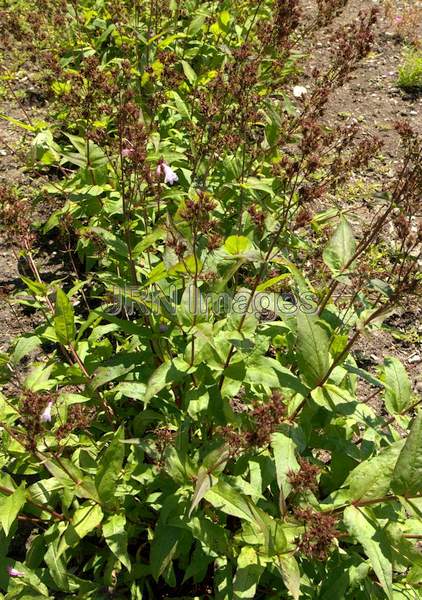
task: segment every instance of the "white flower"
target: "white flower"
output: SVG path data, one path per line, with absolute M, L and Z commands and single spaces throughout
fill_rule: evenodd
M 162 161 L 158 164 L 157 171 L 157 175 L 160 176 L 164 175 L 164 182 L 167 184 L 172 185 L 177 182 L 178 182 L 178 176 L 173 170 L 166 162 Z
M 24 575 L 24 573 L 18 570 L 13 567 L 9 566 L 7 566 L 7 571 L 10 577 L 23 577 Z
M 293 89 L 293 95 L 297 98 L 299 98 L 303 96 L 307 93 L 307 88 L 303 86 L 295 86 Z
M 52 419 L 51 410 L 53 403 L 52 401 L 49 401 L 46 408 L 44 410 L 41 414 L 40 419 L 43 422 L 50 422 Z

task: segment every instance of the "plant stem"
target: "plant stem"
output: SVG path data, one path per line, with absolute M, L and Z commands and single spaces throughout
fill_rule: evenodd
M 330 512 L 338 513 L 343 511 L 350 506 L 361 507 L 369 506 L 386 502 L 399 501 L 399 496 L 392 494 L 387 494 L 387 495 L 377 498 L 365 500 L 356 500 L 352 501 L 334 509 L 329 509 Z M 422 499 L 422 494 L 416 494 L 407 496 L 405 495 L 401 496 L 407 499 Z
M 26 499 L 26 503 L 27 502 L 36 508 L 47 512 L 56 519 L 62 521 L 67 519 L 63 515 L 57 512 L 53 509 L 47 506 L 35 502 L 30 499 Z M 8 496 L 12 495 L 15 491 L 15 490 L 8 488 L 4 486 L 0 486 L 0 492 Z

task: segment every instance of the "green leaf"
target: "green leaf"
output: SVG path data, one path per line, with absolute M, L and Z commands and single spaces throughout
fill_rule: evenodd
M 188 516 L 190 517 L 195 508 L 196 508 L 209 489 L 211 488 L 215 479 L 212 475 L 206 468 L 202 467 L 201 468 L 198 473 L 195 489 L 191 505 Z
M 230 561 L 225 556 L 217 557 L 215 562 L 214 575 L 214 600 L 228 600 L 233 598 L 233 576 Z
M 393 492 L 399 495 L 407 496 L 422 493 L 422 411 L 419 412 L 413 422 L 412 427 L 397 461 L 393 474 L 392 484 L 391 485 Z
M 280 571 L 284 583 L 294 600 L 298 600 L 300 596 L 300 582 L 301 576 L 298 563 L 293 555 L 283 555 L 278 557 L 276 564 Z
M 231 555 L 231 548 L 228 537 L 228 533 L 224 527 L 215 523 L 203 516 L 195 516 L 189 519 L 187 524 L 194 538 L 200 541 L 204 547 L 216 553 L 221 556 L 227 556 Z
M 392 563 L 391 550 L 386 535 L 376 522 L 369 518 L 364 511 L 353 506 L 349 506 L 345 509 L 343 517 L 344 523 L 351 536 L 355 538 L 362 546 L 368 557 L 374 571 L 388 598 L 392 600 Z
M 68 133 L 64 133 L 68 138 L 78 153 L 67 152 L 62 155 L 70 162 L 78 166 L 87 167 L 95 170 L 105 166 L 107 163 L 107 157 L 101 148 L 91 140 L 86 140 L 80 137 Z
M 74 311 L 72 305 L 67 296 L 59 287 L 56 292 L 54 324 L 55 331 L 58 341 L 63 345 L 67 345 L 74 341 L 75 334 Z
M 133 248 L 132 253 L 134 257 L 138 256 L 155 243 L 157 240 L 165 238 L 166 234 L 165 229 L 160 227 L 158 227 L 150 233 L 144 236 L 141 241 L 137 243 L 135 247 Z
M 179 382 L 189 374 L 195 371 L 195 367 L 190 367 L 183 359 L 176 357 L 176 359 L 164 363 L 159 366 L 149 379 L 145 395 L 144 402 L 147 403 L 164 388 L 170 384 Z
M 192 85 L 196 82 L 197 78 L 196 74 L 195 72 L 187 61 L 183 60 L 181 62 L 184 73 L 190 84 Z
M 324 261 L 334 274 L 338 274 L 353 256 L 356 248 L 356 243 L 354 238 L 352 229 L 346 219 L 342 217 L 338 226 L 323 253 L 323 257 Z
M 249 497 L 242 494 L 231 485 L 220 479 L 205 495 L 206 500 L 214 506 L 225 513 L 247 521 L 258 527 L 268 538 L 269 536 L 268 528 L 265 522 L 265 513 L 258 508 Z
M 125 448 L 123 443 L 124 437 L 124 425 L 121 425 L 114 435 L 113 439 L 100 460 L 100 465 L 95 478 L 96 487 L 101 501 L 107 504 L 115 502 L 115 492 L 116 484 L 120 476 L 120 472 L 122 467 L 125 452 Z
M 125 375 L 134 369 L 135 364 L 130 365 L 122 364 L 117 364 L 115 365 L 101 366 L 96 369 L 90 385 L 90 386 L 94 391 L 100 387 Z
M 54 364 L 35 363 L 25 379 L 24 386 L 28 389 L 34 392 L 50 389 L 55 386 L 55 381 L 50 378 L 53 368 Z
M 232 16 L 230 14 L 226 9 L 219 14 L 218 19 L 219 25 L 224 29 L 222 30 L 227 30 L 227 27 L 231 20 L 232 20 Z
M 21 276 L 21 280 L 23 281 L 30 291 L 35 297 L 44 297 L 46 294 L 48 289 L 46 284 L 37 281 L 33 281 L 25 276 Z
M 154 578 L 158 580 L 176 556 L 179 546 L 183 547 L 187 540 L 186 533 L 178 527 L 174 527 L 160 524 L 155 528 L 154 537 L 151 547 L 150 557 L 151 571 Z
M 103 517 L 103 513 L 99 505 L 90 503 L 80 507 L 76 510 L 61 539 L 58 547 L 57 556 L 59 557 L 67 548 L 77 546 L 81 539 L 82 539 L 97 527 L 101 522 Z
M 25 483 L 22 483 L 11 495 L 2 497 L 0 499 L 0 522 L 7 537 L 13 524 L 26 501 Z
M 3 119 L 11 123 L 16 126 L 31 132 L 32 132 L 36 129 L 33 126 L 25 123 L 24 122 L 9 116 L 3 113 L 0 113 L 0 119 Z
M 297 314 L 297 343 L 296 350 L 298 365 L 301 372 L 307 384 L 313 387 L 318 386 L 328 371 L 330 365 L 329 338 L 325 330 L 320 324 L 316 316 L 303 312 L 299 310 Z
M 52 526 L 45 535 L 47 546 L 47 550 L 44 556 L 44 560 L 48 567 L 50 575 L 60 590 L 68 591 L 69 587 L 69 583 L 64 556 L 59 556 L 58 547 L 61 533 L 66 525 L 63 523 L 59 523 Z
M 247 237 L 234 235 L 229 237 L 228 237 L 224 244 L 224 249 L 230 254 L 235 256 L 240 255 L 244 253 L 252 247 L 251 241 Z
M 25 563 L 16 562 L 12 565 L 15 569 L 23 573 L 23 577 L 10 578 L 7 588 L 7 596 L 0 595 L 0 598 L 10 600 L 45 600 L 54 598 L 49 593 L 47 587 L 40 579 L 35 572 L 31 570 Z M 4 567 L 3 560 L 1 563 L 2 571 Z M 1 581 L 4 582 L 4 576 Z
M 204 462 L 199 469 L 197 477 L 195 489 L 189 513 L 189 517 L 198 505 L 207 492 L 217 480 L 214 474 L 217 474 L 223 471 L 229 457 L 229 453 L 227 449 L 223 447 L 219 447 L 218 449 L 211 452 L 205 457 Z
M 388 448 L 383 450 L 376 456 L 366 460 L 359 464 L 348 476 L 344 483 L 344 487 L 349 486 L 350 494 L 350 498 L 354 500 L 369 499 L 382 497 L 389 491 L 393 472 L 399 455 L 404 443 L 404 439 L 393 444 Z
M 189 110 L 186 104 L 182 99 L 178 93 L 174 91 L 170 91 L 172 92 L 168 92 L 168 96 L 174 100 L 175 106 L 179 114 L 183 117 L 189 119 L 187 120 L 191 120 L 191 115 Z
M 261 564 L 258 556 L 254 548 L 246 546 L 242 548 L 237 561 L 237 569 L 233 584 L 233 600 L 244 599 L 251 599 L 255 598 L 256 588 L 262 573 L 265 567 Z
M 84 476 L 83 472 L 73 463 L 68 459 L 61 457 L 60 460 L 60 465 L 52 460 L 45 460 L 43 464 L 53 477 L 57 479 L 68 493 L 74 492 L 78 497 L 87 498 L 94 500 L 94 502 L 99 502 L 98 494 L 93 481 L 89 476 Z
M 269 287 L 275 285 L 281 281 L 291 277 L 291 273 L 286 273 L 273 277 L 259 285 L 258 286 L 256 290 L 258 293 L 263 291 Z
M 383 380 L 385 384 L 385 389 L 384 398 L 386 407 L 390 414 L 398 414 L 403 412 L 411 405 L 411 383 L 406 370 L 402 363 L 396 357 L 388 357 L 384 359 L 383 372 Z
M 297 426 L 290 426 L 282 424 L 277 432 L 273 433 L 271 437 L 271 445 L 273 452 L 276 467 L 277 481 L 280 491 L 280 508 L 283 515 L 284 511 L 284 501 L 290 493 L 292 488 L 288 480 L 288 474 L 290 471 L 297 472 L 300 468 L 299 464 L 296 458 L 296 453 L 300 454 L 300 450 L 302 450 L 304 445 L 304 436 Z
M 203 549 L 201 544 L 197 542 L 191 555 L 190 562 L 185 571 L 182 583 L 184 583 L 192 578 L 194 582 L 201 581 L 207 576 L 208 567 L 213 560 L 213 559 L 210 555 L 205 553 Z
M 26 334 L 19 338 L 16 344 L 11 358 L 15 365 L 17 364 L 26 356 L 41 345 L 41 341 L 40 337 L 36 335 Z
M 99 227 L 89 227 L 81 229 L 81 233 L 93 233 L 100 237 L 105 243 L 110 252 L 117 257 L 127 258 L 128 254 L 128 248 L 126 243 L 121 239 L 117 236 L 111 232 L 103 228 Z
M 129 555 L 127 549 L 127 544 L 128 542 L 126 530 L 126 518 L 124 514 L 121 513 L 115 514 L 108 518 L 103 525 L 103 533 L 107 544 L 113 553 L 127 569 L 130 573 L 131 569 L 131 564 Z
M 37 134 L 32 142 L 31 153 L 31 157 L 33 161 L 37 161 L 47 165 L 57 164 L 60 159 L 60 154 L 61 150 L 59 145 L 54 142 L 52 131 L 46 130 Z
M 326 383 L 324 386 L 315 388 L 311 393 L 312 398 L 314 402 L 328 411 L 338 415 L 342 415 L 349 418 L 353 418 L 356 422 L 363 423 L 366 427 L 370 426 L 370 420 L 375 419 L 375 414 L 372 408 L 366 404 L 357 400 L 355 396 L 350 393 L 347 389 L 341 388 L 333 384 Z

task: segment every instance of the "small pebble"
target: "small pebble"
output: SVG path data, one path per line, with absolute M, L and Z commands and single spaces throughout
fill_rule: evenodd
M 411 364 L 416 364 L 422 361 L 422 357 L 418 354 L 412 354 L 408 359 L 408 363 Z

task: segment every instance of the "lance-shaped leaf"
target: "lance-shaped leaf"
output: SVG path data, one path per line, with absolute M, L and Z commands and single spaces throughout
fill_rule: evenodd
M 304 447 L 306 445 L 303 432 L 297 426 L 282 424 L 277 432 L 273 433 L 271 440 L 271 446 L 273 450 L 277 477 L 277 482 L 282 495 L 280 505 L 280 510 L 284 513 L 283 503 L 291 491 L 291 486 L 288 479 L 288 472 L 298 472 L 300 467 L 296 457 Z
M 122 424 L 115 433 L 112 441 L 100 460 L 100 465 L 95 480 L 96 487 L 101 501 L 105 503 L 112 503 L 115 499 L 115 490 L 117 481 L 120 475 L 125 452 L 125 448 L 123 443 L 124 435 L 124 427 Z
M 220 479 L 205 495 L 206 500 L 215 507 L 227 514 L 235 516 L 251 524 L 255 533 L 260 537 L 262 536 L 262 545 L 263 553 L 269 556 L 285 551 L 287 544 L 286 537 L 278 522 L 273 519 L 261 509 L 247 496 L 239 492 L 235 487 Z
M 330 366 L 329 339 L 327 332 L 318 321 L 317 316 L 300 311 L 297 312 L 297 345 L 296 347 L 297 359 L 300 370 L 307 384 L 313 387 L 317 386 L 325 376 Z
M 257 585 L 264 569 L 265 565 L 260 564 L 260 560 L 254 548 L 246 546 L 242 548 L 237 561 L 237 569 L 233 584 L 233 600 L 244 599 L 248 599 L 252 600 L 255 596 Z
M 151 570 L 153 577 L 157 580 L 169 566 L 173 560 L 177 555 L 179 548 L 183 548 L 185 551 L 189 549 L 192 539 L 190 533 L 182 530 L 182 528 L 170 526 L 166 524 L 158 524 L 154 532 L 154 538 L 151 544 L 150 558 Z
M 338 226 L 323 253 L 323 257 L 324 261 L 330 269 L 335 275 L 339 274 L 353 256 L 356 248 L 356 243 L 354 238 L 352 229 L 346 219 L 342 217 Z
M 126 518 L 124 514 L 114 514 L 106 520 L 103 526 L 103 533 L 107 544 L 112 552 L 129 571 L 131 570 L 131 564 L 127 548 L 128 540 L 126 530 Z
M 260 524 L 260 511 L 255 505 L 250 498 L 243 495 L 235 488 L 221 479 L 212 488 L 207 491 L 205 498 L 215 507 L 229 515 L 235 516 L 243 520 L 248 521 L 253 524 Z
M 75 337 L 75 332 L 74 311 L 71 303 L 65 292 L 58 287 L 56 294 L 54 325 L 56 335 L 59 342 L 63 345 L 67 345 L 74 341 Z
M 174 360 L 163 363 L 156 369 L 148 381 L 147 388 L 145 393 L 144 402 L 147 403 L 166 386 L 179 382 L 189 374 L 195 371 L 195 367 L 192 367 L 180 357 L 176 357 Z
M 226 600 L 233 597 L 233 578 L 231 564 L 227 558 L 223 556 L 224 557 L 217 557 L 214 567 L 214 600 Z
M 408 496 L 422 493 L 422 411 L 419 412 L 414 421 L 407 439 L 397 461 L 393 474 L 392 484 L 391 485 L 393 492 L 399 495 Z
M 364 461 L 350 472 L 344 484 L 344 487 L 349 486 L 350 495 L 350 499 L 354 500 L 378 498 L 383 496 L 389 492 L 393 472 L 400 452 L 404 444 L 404 440 L 400 440 L 382 451 L 378 455 Z
M 58 548 L 57 556 L 59 557 L 67 548 L 77 546 L 80 541 L 100 524 L 103 517 L 103 512 L 98 504 L 87 503 L 76 510 L 61 539 Z
M 4 496 L 0 498 L 0 523 L 7 537 L 13 524 L 26 501 L 25 485 L 23 482 L 10 496 Z
M 44 535 L 47 548 L 47 550 L 43 558 L 48 567 L 50 575 L 60 590 L 64 591 L 68 591 L 69 587 L 69 579 L 66 567 L 66 561 L 64 555 L 60 556 L 58 550 L 61 535 L 66 527 L 64 522 L 54 524 Z
M 362 546 L 380 583 L 389 599 L 393 598 L 392 585 L 392 562 L 391 549 L 386 534 L 378 525 L 376 521 L 369 518 L 366 512 L 353 506 L 350 506 L 345 509 L 343 518 L 345 526 L 353 538 L 355 538 Z
M 298 600 L 300 596 L 300 580 L 301 576 L 299 566 L 295 558 L 292 554 L 287 554 L 278 557 L 276 564 L 281 574 L 283 581 L 294 600 Z
M 411 383 L 406 370 L 402 363 L 396 357 L 388 357 L 384 359 L 383 372 L 383 380 L 385 384 L 385 389 L 384 398 L 386 407 L 390 414 L 396 414 L 401 413 L 407 409 L 411 402 Z
M 217 482 L 215 475 L 223 471 L 229 457 L 229 450 L 223 446 L 211 452 L 205 457 L 204 462 L 199 469 L 196 481 L 195 489 L 189 513 L 189 517 L 213 484 Z

